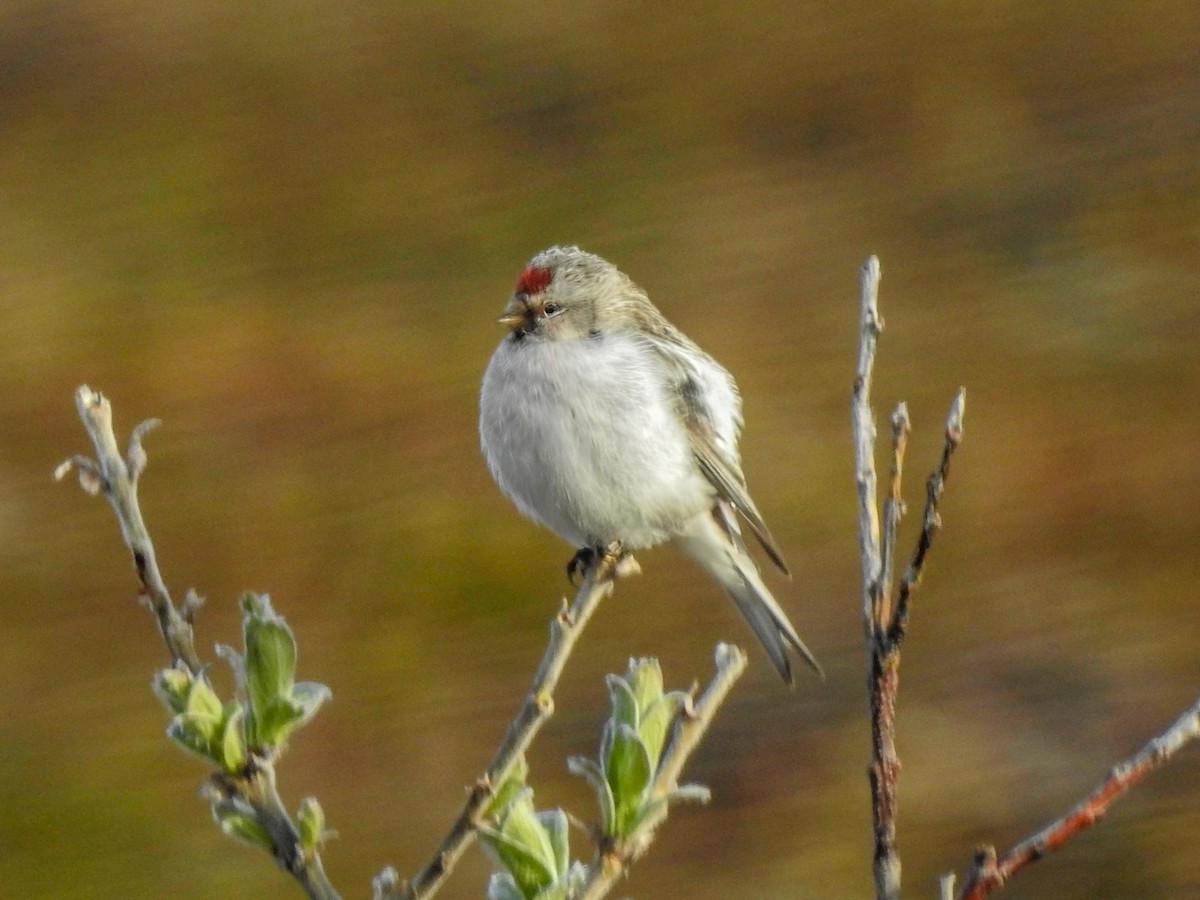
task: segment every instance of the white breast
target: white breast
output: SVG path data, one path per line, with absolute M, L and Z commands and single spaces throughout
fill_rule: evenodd
M 491 359 L 482 386 L 480 432 L 486 460 L 497 482 L 522 511 L 578 547 L 619 540 L 631 550 L 651 546 L 677 535 L 686 521 L 711 507 L 715 494 L 695 464 L 687 437 L 666 392 L 665 378 L 652 351 L 629 336 L 609 332 L 600 337 L 574 341 L 504 340 Z

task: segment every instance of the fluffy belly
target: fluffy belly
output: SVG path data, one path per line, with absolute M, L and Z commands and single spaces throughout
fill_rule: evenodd
M 505 343 L 496 351 L 485 376 L 481 401 L 481 436 L 487 462 L 499 484 L 525 514 L 547 526 L 577 547 L 618 540 L 634 550 L 672 539 L 687 521 L 712 506 L 713 492 L 695 464 L 687 437 L 664 392 L 662 376 L 646 357 L 647 352 L 630 341 L 608 339 L 525 345 Z

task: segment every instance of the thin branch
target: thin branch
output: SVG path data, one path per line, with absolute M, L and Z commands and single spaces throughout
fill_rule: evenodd
M 894 579 L 894 567 L 897 554 L 897 535 L 899 523 L 906 510 L 901 494 L 904 459 L 911 427 L 907 407 L 904 402 L 899 402 L 891 418 L 892 428 L 892 457 L 889 494 L 884 502 L 883 531 L 881 550 L 881 574 L 874 604 L 871 626 L 876 637 L 884 633 L 891 614 L 891 596 Z
M 906 408 L 901 403 L 893 416 L 891 488 L 885 504 L 885 525 L 882 548 L 883 569 L 875 588 L 869 632 L 869 686 L 872 744 L 872 761 L 868 772 L 871 789 L 874 839 L 873 866 L 877 897 L 881 900 L 895 900 L 900 896 L 901 862 L 896 843 L 897 783 L 901 765 L 895 745 L 895 718 L 899 679 L 899 650 L 886 644 L 885 627 L 890 601 L 892 561 L 896 554 L 897 527 L 902 510 L 900 495 L 904 455 L 909 427 Z
M 855 473 L 859 504 L 859 539 L 863 584 L 863 615 L 868 638 L 871 638 L 873 614 L 882 566 L 880 556 L 880 526 L 876 498 L 877 481 L 874 458 L 876 428 L 870 405 L 870 392 L 877 339 L 884 326 L 878 307 L 878 291 L 881 274 L 878 258 L 872 255 L 861 269 L 860 340 L 851 411 L 855 461 Z
M 678 780 L 684 767 L 709 727 L 718 709 L 746 667 L 746 656 L 738 647 L 723 643 L 717 645 L 715 656 L 716 674 L 690 710 L 686 710 L 661 758 L 651 790 L 654 797 L 664 797 L 678 786 Z M 572 900 L 598 900 L 607 894 L 632 864 L 648 850 L 657 829 L 668 816 L 668 804 L 664 803 L 642 823 L 631 837 L 619 845 L 604 849 L 590 867 L 587 879 Z
M 871 788 L 874 842 L 873 869 L 877 900 L 896 900 L 900 896 L 901 863 L 896 844 L 897 783 L 901 764 L 895 748 L 895 715 L 899 681 L 900 645 L 907 623 L 911 594 L 918 583 L 933 536 L 940 524 L 937 509 L 952 455 L 961 439 L 965 393 L 961 390 L 952 405 L 941 463 L 927 483 L 927 499 L 922 531 L 914 555 L 901 580 L 898 596 L 893 609 L 892 596 L 898 526 L 905 509 L 901 494 L 904 459 L 910 427 L 907 405 L 900 402 L 892 416 L 890 485 L 883 512 L 882 535 L 877 502 L 877 480 L 874 463 L 876 430 L 869 400 L 877 342 L 883 323 L 878 307 L 879 262 L 871 256 L 861 270 L 859 348 L 851 408 L 858 507 L 860 556 L 863 580 L 862 609 L 868 652 L 868 682 L 872 738 L 872 760 L 868 771 Z
M 588 571 L 572 603 L 562 609 L 551 623 L 549 641 L 529 691 L 515 717 L 509 725 L 504 740 L 483 773 L 473 786 L 462 809 L 431 860 L 406 883 L 398 883 L 393 870 L 385 870 L 376 880 L 375 896 L 382 900 L 427 898 L 435 894 L 476 835 L 478 825 L 487 805 L 554 710 L 553 694 L 568 658 L 584 628 L 602 600 L 612 592 L 614 578 L 637 572 L 637 565 L 633 558 L 623 554 L 615 543 L 598 557 Z
M 111 404 L 103 395 L 84 384 L 75 392 L 76 407 L 98 455 L 94 461 L 85 457 L 75 457 L 61 464 L 55 471 L 55 478 L 61 480 L 74 465 L 78 470 L 81 485 L 90 493 L 103 492 L 114 509 L 124 541 L 131 553 L 139 581 L 139 595 L 154 613 L 173 665 L 182 662 L 194 676 L 203 677 L 203 667 L 195 651 L 191 624 L 174 604 L 158 568 L 154 548 L 140 511 L 137 493 L 139 476 L 147 463 L 141 440 L 145 433 L 159 423 L 154 419 L 142 422 L 132 432 L 126 458 L 122 458 L 113 427 Z
M 899 896 L 900 860 L 895 848 L 895 783 L 899 765 L 894 746 L 894 716 L 898 669 L 887 661 L 880 628 L 887 590 L 877 502 L 877 478 L 875 468 L 876 425 L 870 404 L 870 390 L 878 336 L 884 326 L 878 307 L 878 291 L 881 274 L 878 258 L 870 256 L 860 272 L 859 349 L 851 408 L 858 507 L 860 557 L 863 583 L 862 612 L 868 655 L 872 742 L 872 761 L 868 771 L 871 786 L 874 841 L 873 870 L 878 900 L 893 900 Z M 903 447 L 898 444 L 894 450 L 893 494 L 898 494 Z M 889 545 L 894 539 L 894 520 L 888 532 Z M 889 557 L 895 551 L 889 546 Z
M 899 646 L 905 635 L 908 621 L 911 595 L 920 582 L 926 557 L 932 545 L 933 539 L 941 524 L 938 507 L 950 469 L 951 458 L 962 440 L 966 393 L 965 388 L 960 388 L 947 415 L 942 455 L 938 467 L 930 476 L 926 484 L 926 503 L 923 515 L 922 529 L 915 552 L 901 579 L 895 611 L 887 629 L 887 640 L 890 645 Z
M 222 772 L 215 772 L 206 783 L 202 794 L 209 800 L 245 804 L 270 838 L 273 848 L 273 855 L 279 867 L 290 874 L 312 900 L 339 900 L 339 895 L 326 876 L 319 853 L 303 848 L 298 830 L 287 811 L 277 791 L 274 765 L 258 758 L 247 773 L 236 777 Z
M 1077 806 L 1041 831 L 1017 844 L 998 858 L 993 847 L 984 847 L 977 853 L 967 881 L 959 895 L 959 900 L 979 900 L 1005 885 L 1018 871 L 1055 850 L 1100 820 L 1114 802 L 1153 771 L 1166 763 L 1186 744 L 1200 737 L 1200 698 L 1166 730 L 1151 740 L 1138 752 L 1112 769 L 1105 780 Z
M 155 420 L 144 421 L 132 430 L 126 457 L 122 458 L 114 432 L 111 404 L 103 395 L 84 385 L 76 390 L 76 407 L 95 448 L 98 458 L 74 457 L 61 464 L 54 473 L 59 481 L 74 467 L 78 472 L 81 485 L 89 494 L 104 493 L 116 515 L 124 541 L 131 553 L 140 584 L 139 594 L 154 613 L 173 665 L 182 663 L 194 677 L 207 680 L 205 668 L 195 651 L 191 619 L 199 600 L 189 593 L 182 610 L 174 604 L 158 567 L 153 545 L 143 519 L 137 496 L 138 478 L 148 462 L 140 439 L 159 422 Z M 299 833 L 276 792 L 274 767 L 270 760 L 256 758 L 246 772 L 236 776 L 218 772 L 211 777 L 207 786 L 221 796 L 247 804 L 271 838 L 273 856 L 279 866 L 293 876 L 312 900 L 336 900 L 340 897 L 324 873 L 318 852 L 303 850 Z

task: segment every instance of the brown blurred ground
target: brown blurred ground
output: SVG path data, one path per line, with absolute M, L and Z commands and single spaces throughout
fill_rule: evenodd
M 882 256 L 885 318 L 876 411 L 907 398 L 917 426 L 910 453 L 914 507 L 954 389 L 969 386 L 967 435 L 944 507 L 945 524 L 906 645 L 900 715 L 901 841 L 909 896 L 933 896 L 936 875 L 965 863 L 978 842 L 1011 842 L 1061 810 L 1193 698 L 1200 684 L 1195 586 L 1200 575 L 1200 7 L 1193 3 L 715 3 L 279 3 L 9 2 L 0 7 L 0 712 L 0 883 L 5 897 L 291 897 L 292 886 L 262 858 L 220 839 L 195 791 L 204 770 L 167 744 L 147 682 L 163 657 L 106 507 L 50 480 L 53 464 L 86 446 L 70 394 L 84 380 L 113 397 L 121 429 L 160 415 L 142 498 L 169 584 L 208 595 L 200 643 L 236 640 L 236 594 L 267 589 L 300 635 L 302 676 L 328 682 L 336 699 L 296 741 L 281 770 L 287 798 L 318 794 L 339 834 L 326 860 L 346 896 L 367 896 L 369 877 L 388 861 L 408 873 L 427 857 L 502 731 L 540 651 L 570 550 L 520 518 L 488 481 L 474 435 L 477 382 L 499 331 L 494 322 L 524 258 L 550 242 L 577 242 L 620 263 L 673 319 L 738 375 L 747 406 L 746 472 L 798 578 L 779 592 L 831 675 L 787 693 L 758 655 L 688 774 L 714 788 L 712 808 L 681 810 L 626 887 L 636 897 L 864 897 L 869 891 L 867 752 L 847 406 L 854 346 L 857 267 L 870 251 Z M 671 549 L 644 554 L 645 578 L 621 586 L 571 662 L 554 721 L 531 759 L 539 802 L 591 813 L 586 787 L 566 774 L 564 756 L 592 749 L 604 709 L 602 677 L 634 653 L 657 653 L 674 684 L 705 677 L 716 640 L 751 641 L 729 604 Z M 1132 796 L 1093 834 L 1020 878 L 1008 897 L 1199 897 L 1200 769 L 1194 749 Z M 444 896 L 482 897 L 487 866 L 475 851 Z

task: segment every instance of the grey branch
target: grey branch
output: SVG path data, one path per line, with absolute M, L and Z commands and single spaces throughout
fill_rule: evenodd
M 146 420 L 133 429 L 126 454 L 123 459 L 113 428 L 112 406 L 103 395 L 84 384 L 75 392 L 76 407 L 95 448 L 96 460 L 78 455 L 57 466 L 55 477 L 60 480 L 74 467 L 78 472 L 81 486 L 90 494 L 103 493 L 113 508 L 139 578 L 140 593 L 154 613 L 173 665 L 182 663 L 195 677 L 207 680 L 205 668 L 195 652 L 191 619 L 198 601 L 189 596 L 181 610 L 174 603 L 159 570 L 153 545 L 140 509 L 137 492 L 138 479 L 148 462 L 141 439 L 159 420 Z M 209 780 L 208 791 L 247 804 L 272 838 L 272 853 L 278 865 L 294 877 L 312 900 L 336 900 L 339 895 L 325 876 L 318 853 L 302 850 L 299 833 L 277 794 L 272 761 L 256 758 L 244 773 L 235 777 L 218 771 Z
M 882 569 L 880 553 L 880 524 L 876 501 L 877 480 L 874 458 L 876 427 L 870 404 L 870 394 L 877 340 L 883 328 L 883 320 L 878 311 L 878 293 L 881 271 L 878 258 L 871 256 L 861 270 L 860 315 L 860 341 L 852 404 L 852 425 L 855 461 L 855 473 L 858 496 L 859 540 L 863 582 L 863 616 L 870 635 L 875 593 L 879 586 Z
M 876 425 L 869 401 L 876 350 L 883 324 L 878 305 L 878 291 L 881 274 L 878 259 L 871 256 L 863 266 L 860 277 L 859 346 L 851 406 L 859 528 L 860 561 L 863 579 L 861 605 L 868 655 L 872 743 L 872 760 L 868 771 L 871 789 L 874 833 L 873 873 L 878 900 L 896 900 L 900 897 L 901 863 L 896 841 L 897 786 L 900 764 L 895 745 L 895 717 L 899 680 L 900 645 L 906 629 L 912 592 L 919 582 L 933 537 L 940 525 L 937 509 L 949 470 L 950 460 L 961 439 L 965 392 L 961 389 L 951 407 L 940 465 L 928 480 L 922 529 L 915 552 L 902 577 L 897 598 L 893 606 L 893 586 L 899 524 L 905 510 L 901 494 L 904 460 L 910 428 L 907 406 L 901 401 L 892 416 L 890 480 L 881 523 L 878 507 L 875 455 Z
M 738 647 L 723 643 L 717 645 L 715 653 L 716 674 L 690 709 L 685 710 L 669 744 L 664 752 L 652 786 L 653 797 L 663 797 L 676 788 L 683 768 L 703 737 L 721 704 L 746 667 L 746 656 Z M 646 852 L 652 841 L 656 830 L 668 816 L 668 804 L 664 803 L 637 828 L 636 834 L 617 846 L 603 848 L 590 867 L 588 878 L 573 900 L 598 900 L 607 894 L 632 864 Z
M 638 572 L 636 561 L 630 556 L 622 554 L 618 545 L 614 544 L 598 557 L 588 571 L 572 603 L 562 609 L 551 623 L 549 641 L 531 686 L 517 714 L 508 727 L 506 735 L 484 772 L 470 790 L 466 803 L 430 861 L 406 883 L 399 883 L 392 869 L 385 870 L 375 881 L 375 896 L 378 900 L 427 898 L 435 894 L 476 835 L 478 825 L 488 803 L 554 710 L 553 693 L 575 643 L 602 600 L 612 592 L 614 578 Z
M 102 492 L 109 501 L 117 517 L 124 542 L 130 551 L 139 580 L 141 596 L 154 613 L 173 665 L 181 662 L 196 676 L 203 675 L 203 668 L 195 651 L 191 622 L 175 605 L 159 571 L 153 545 L 141 514 L 137 493 L 139 477 L 147 462 L 141 438 L 160 423 L 155 418 L 142 422 L 132 431 L 126 456 L 122 457 L 113 428 L 111 404 L 103 395 L 84 384 L 75 393 L 76 407 L 95 448 L 97 459 L 77 456 L 62 463 L 55 471 L 55 477 L 60 480 L 74 467 L 78 469 L 81 486 L 91 494 Z

